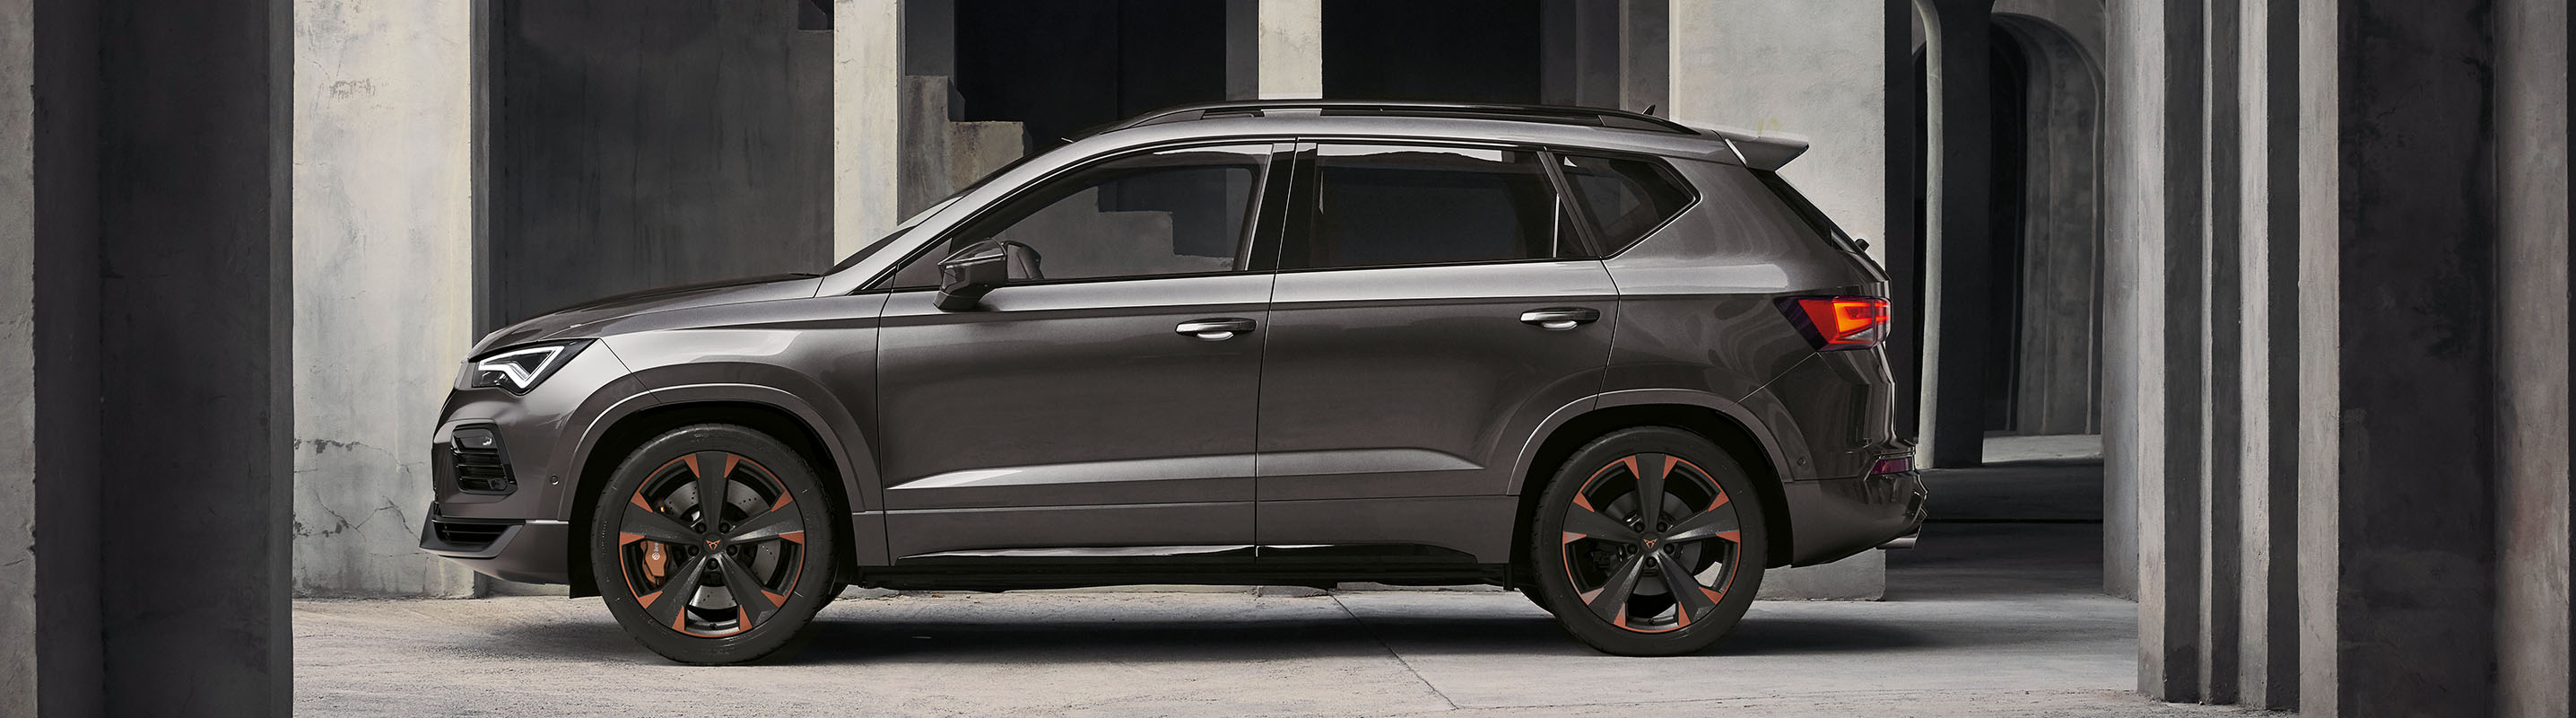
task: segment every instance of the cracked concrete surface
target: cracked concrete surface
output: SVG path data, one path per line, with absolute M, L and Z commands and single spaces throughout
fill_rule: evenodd
M 1928 526 L 1920 549 L 1890 555 L 1891 589 L 1884 602 L 1762 602 L 1729 639 L 1703 655 L 1661 659 L 1604 657 L 1564 638 L 1547 615 L 1513 592 L 1351 591 L 1309 596 L 1282 592 L 920 594 L 844 599 L 828 609 L 811 642 L 789 662 L 754 667 L 702 668 L 669 664 L 629 641 L 597 601 L 542 597 L 417 601 L 311 601 L 296 604 L 297 711 L 313 715 L 613 715 L 693 713 L 952 715 L 1500 715 L 1561 716 L 1740 712 L 1759 715 L 2068 716 L 2199 715 L 2233 710 L 2152 702 L 2136 695 L 2136 605 L 2099 594 L 2099 525 L 2098 464 L 2052 459 L 1933 477 L 1935 493 L 1978 521 Z M 1965 511 L 2010 496 L 2006 511 Z

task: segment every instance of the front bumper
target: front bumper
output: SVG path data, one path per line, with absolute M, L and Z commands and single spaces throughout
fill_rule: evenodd
M 551 520 L 487 519 L 445 517 L 436 503 L 429 510 L 420 545 L 424 550 L 489 576 L 516 582 L 562 584 L 571 581 L 566 559 L 571 527 L 564 522 Z
M 1802 566 L 1820 564 L 1854 555 L 1916 532 L 1923 522 L 1928 491 L 1918 471 L 1906 471 L 1857 477 L 1784 483 L 1795 543 L 1791 565 Z

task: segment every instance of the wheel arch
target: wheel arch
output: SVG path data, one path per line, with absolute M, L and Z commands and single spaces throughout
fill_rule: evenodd
M 1518 507 L 1515 519 L 1512 564 L 1514 573 L 1526 570 L 1528 546 L 1524 538 L 1532 528 L 1539 500 L 1550 477 L 1572 454 L 1595 439 L 1621 429 L 1646 426 L 1671 426 L 1706 438 L 1744 465 L 1757 489 L 1771 541 L 1766 554 L 1768 568 L 1789 565 L 1794 545 L 1792 525 L 1777 455 L 1749 423 L 1721 409 L 1702 403 L 1655 402 L 1602 405 L 1553 425 L 1527 452 L 1518 481 Z
M 595 581 L 589 567 L 587 529 L 594 517 L 598 494 L 627 456 L 654 438 L 684 426 L 714 423 L 741 426 L 773 437 L 799 453 L 814 470 L 834 502 L 834 516 L 848 516 L 851 511 L 850 481 L 830 440 L 806 418 L 775 404 L 740 399 L 707 399 L 658 404 L 621 416 L 600 432 L 585 450 L 568 495 L 568 522 L 575 530 L 575 539 L 564 542 L 573 597 L 596 595 Z M 855 564 L 854 540 L 841 540 L 832 560 L 837 571 L 848 577 Z

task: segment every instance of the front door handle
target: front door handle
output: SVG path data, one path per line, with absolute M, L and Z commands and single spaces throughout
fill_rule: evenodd
M 1253 331 L 1256 327 L 1254 320 L 1238 318 L 1209 318 L 1179 323 L 1175 328 L 1176 333 L 1207 341 L 1220 341 L 1232 338 L 1236 335 Z
M 1579 325 L 1597 321 L 1600 316 L 1599 311 L 1589 308 L 1573 307 L 1538 309 L 1527 311 L 1520 315 L 1519 320 L 1546 330 L 1559 331 L 1572 329 Z

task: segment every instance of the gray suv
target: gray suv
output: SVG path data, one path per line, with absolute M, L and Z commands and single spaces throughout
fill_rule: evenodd
M 422 547 L 487 574 L 598 595 L 639 643 L 678 662 L 734 664 L 776 654 L 847 586 L 992 591 L 1146 583 L 1497 585 L 1525 592 L 1579 641 L 1615 655 L 1669 655 L 1704 649 L 1740 621 L 1769 567 L 1823 563 L 1911 536 L 1924 514 L 1911 443 L 1892 428 L 1885 273 L 1773 172 L 1805 145 L 1616 111 L 1518 106 L 1307 101 L 1193 105 L 1132 119 L 1015 164 L 925 211 L 826 272 L 660 290 L 571 307 L 494 332 L 473 348 L 433 436 L 435 496 Z

